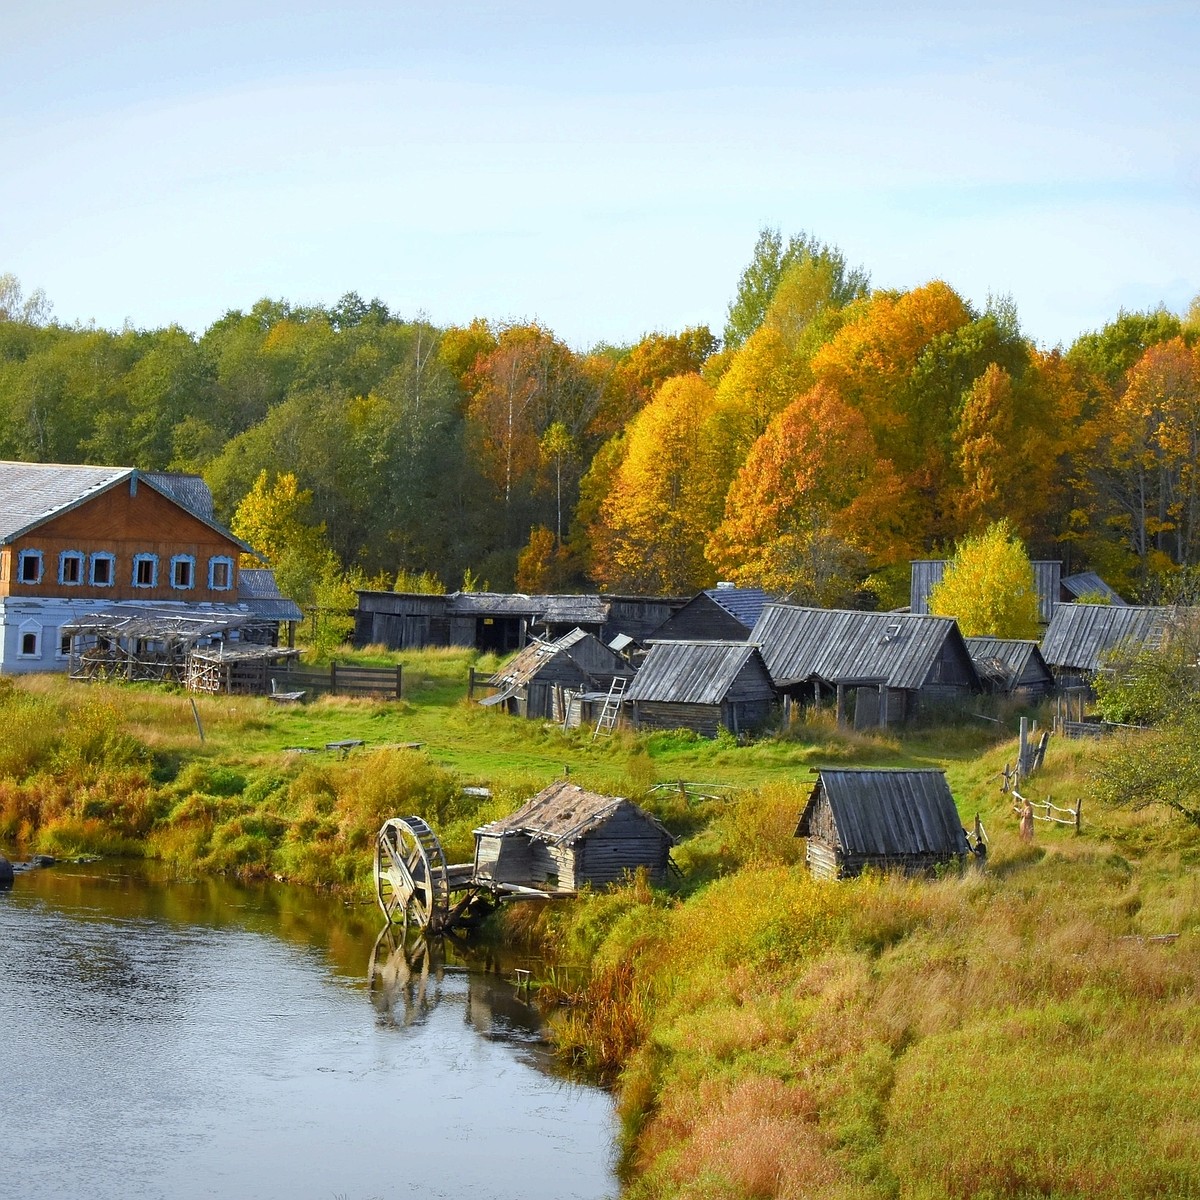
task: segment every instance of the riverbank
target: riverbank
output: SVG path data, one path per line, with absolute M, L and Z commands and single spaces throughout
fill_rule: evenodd
M 583 784 L 643 801 L 677 834 L 684 884 L 672 894 L 638 884 L 550 909 L 508 911 L 503 936 L 546 944 L 557 964 L 544 994 L 563 1000 L 555 1026 L 563 1053 L 616 1081 L 629 1198 L 1154 1196 L 1200 1194 L 1200 1068 L 1190 1050 L 1198 1033 L 1200 831 L 1170 816 L 1105 809 L 1085 799 L 1083 833 L 1040 826 L 1034 846 L 1023 844 L 996 777 L 1015 750 L 985 723 L 864 738 L 816 724 L 749 746 L 669 735 L 601 740 L 464 706 L 466 660 L 432 655 L 405 669 L 412 688 L 403 702 L 322 700 L 295 712 L 258 700 L 207 699 L 197 705 L 207 739 L 201 744 L 187 698 L 153 689 L 75 689 L 44 679 L 6 688 L 0 702 L 13 736 L 0 754 L 0 842 L 66 854 L 117 847 L 160 858 L 178 873 L 284 877 L 366 899 L 371 841 L 383 817 L 415 811 L 434 824 L 452 857 L 467 857 L 474 825 L 507 812 L 566 768 Z M 992 839 L 987 870 L 920 883 L 878 879 L 815 884 L 797 863 L 803 845 L 792 833 L 815 764 L 945 766 L 966 824 L 979 811 Z M 1097 748 L 1053 741 L 1035 791 L 1061 802 L 1089 794 Z M 316 747 L 345 739 L 365 742 L 345 757 Z M 654 783 L 703 779 L 703 795 Z M 489 787 L 490 798 L 463 793 L 464 785 Z

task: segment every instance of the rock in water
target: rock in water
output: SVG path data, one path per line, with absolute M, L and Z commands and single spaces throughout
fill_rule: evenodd
M 0 855 L 0 890 L 9 888 L 13 885 L 14 873 L 12 865 L 6 857 Z

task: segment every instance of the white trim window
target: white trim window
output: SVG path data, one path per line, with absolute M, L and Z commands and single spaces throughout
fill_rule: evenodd
M 136 588 L 154 588 L 157 584 L 158 556 L 151 553 L 142 553 L 133 555 L 131 585 Z
M 44 558 L 42 550 L 32 549 L 20 550 L 19 557 L 17 579 L 21 584 L 37 584 L 41 582 L 44 570 Z
M 174 555 L 170 561 L 170 586 L 176 590 L 189 590 L 194 587 L 195 579 L 195 559 L 193 555 Z
M 42 626 L 39 622 L 28 620 L 20 625 L 18 630 L 17 657 L 24 659 L 40 659 L 42 652 Z
M 69 633 L 65 632 L 60 628 L 58 632 L 56 653 L 55 657 L 60 660 L 66 660 L 70 657 L 72 637 Z
M 79 586 L 83 584 L 85 576 L 86 555 L 82 551 L 72 550 L 66 550 L 59 553 L 58 572 L 58 582 L 65 586 Z
M 113 553 L 105 552 L 95 552 L 90 556 L 89 573 L 89 582 L 92 587 L 113 587 L 116 574 L 115 568 L 116 558 Z
M 227 556 L 216 556 L 209 559 L 209 566 L 208 573 L 210 590 L 219 591 L 231 590 L 233 586 L 234 574 L 234 563 L 232 558 Z

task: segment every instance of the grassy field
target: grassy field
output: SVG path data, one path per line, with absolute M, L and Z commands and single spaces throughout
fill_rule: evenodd
M 748 745 L 663 734 L 600 739 L 466 705 L 467 654 L 405 655 L 405 700 L 387 703 L 333 698 L 282 708 L 261 699 L 198 699 L 202 742 L 188 697 L 153 686 L 74 688 L 59 677 L 0 682 L 0 849 L 154 855 L 183 875 L 223 872 L 333 887 L 365 898 L 372 838 L 384 817 L 416 811 L 437 827 L 452 857 L 467 857 L 475 824 L 502 814 L 567 769 L 580 784 L 641 799 L 677 833 L 684 884 L 669 894 L 640 883 L 565 905 L 507 910 L 501 935 L 538 941 L 556 964 L 542 991 L 562 1053 L 616 1082 L 627 1196 L 634 1200 L 776 1197 L 1135 1197 L 1200 1195 L 1200 1006 L 1200 829 L 1164 811 L 1105 808 L 1092 793 L 1111 753 L 1137 754 L 1137 746 L 1054 741 L 1028 793 L 1068 806 L 1083 796 L 1083 832 L 1039 824 L 1033 845 L 1022 843 L 998 775 L 1015 757 L 1015 721 L 963 723 L 870 736 L 837 731 L 825 716 Z M 829 885 L 808 878 L 793 831 L 816 765 L 945 766 L 966 825 L 979 813 L 992 839 L 987 868 L 920 882 L 874 877 Z M 345 756 L 322 747 L 350 738 L 364 743 Z M 654 784 L 705 783 L 704 796 Z M 483 802 L 462 792 L 467 783 L 492 789 Z

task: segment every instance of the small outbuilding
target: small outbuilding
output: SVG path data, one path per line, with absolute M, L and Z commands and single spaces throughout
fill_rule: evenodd
M 550 785 L 511 815 L 475 830 L 474 879 L 528 886 L 544 885 L 552 889 L 574 891 L 586 885 L 601 887 L 617 882 L 641 868 L 647 869 L 651 882 L 661 885 L 666 882 L 673 837 L 658 820 L 627 799 L 591 793 L 564 779 Z
M 721 583 L 696 595 L 653 632 L 649 640 L 697 641 L 702 640 L 747 641 L 765 605 L 772 597 L 759 588 L 740 588 L 728 583 Z
M 981 681 L 988 691 L 1026 701 L 1037 701 L 1050 694 L 1054 687 L 1054 677 L 1044 659 L 1036 642 L 1020 639 L 1006 639 L 987 637 L 966 637 L 965 642 Z
M 1159 647 L 1170 639 L 1173 629 L 1196 620 L 1197 610 L 1184 608 L 1080 603 L 1062 603 L 1055 605 L 1052 619 L 1041 644 L 1042 656 L 1054 674 L 1059 686 L 1090 685 L 1092 679 L 1104 666 L 1108 656 L 1121 649 L 1134 651 Z
M 757 646 L 745 642 L 707 641 L 655 641 L 625 696 L 636 729 L 692 729 L 705 736 L 716 737 L 721 726 L 736 734 L 767 724 L 774 714 L 775 692 Z
M 822 769 L 798 824 L 795 836 L 807 838 L 806 863 L 813 876 L 835 879 L 857 876 L 868 867 L 922 876 L 942 864 L 962 860 L 970 849 L 944 772 L 936 769 L 901 770 L 881 769 Z

